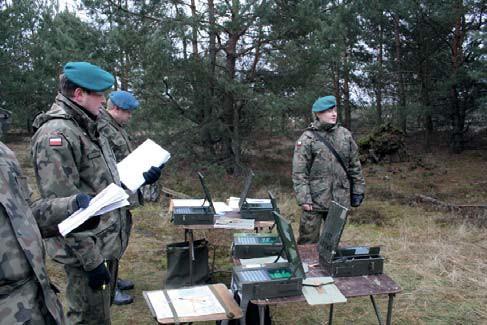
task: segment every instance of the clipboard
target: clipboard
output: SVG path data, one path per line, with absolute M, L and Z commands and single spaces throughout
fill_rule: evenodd
M 225 312 L 202 315 L 200 315 L 177 317 L 177 311 L 171 307 L 173 315 L 172 317 L 161 318 L 157 318 L 157 314 L 150 296 L 151 291 L 143 291 L 143 296 L 152 315 L 156 321 L 160 324 L 176 323 L 191 322 L 220 320 L 233 319 L 240 319 L 243 315 L 242 311 L 227 288 L 224 284 L 213 284 L 211 285 L 206 285 L 202 286 L 188 287 L 192 289 L 203 288 L 208 288 L 222 306 Z M 182 288 L 180 289 L 173 289 L 167 290 L 165 292 L 183 290 L 189 288 Z M 166 293 L 166 298 L 170 298 L 169 297 Z M 171 305 L 170 300 L 168 305 Z

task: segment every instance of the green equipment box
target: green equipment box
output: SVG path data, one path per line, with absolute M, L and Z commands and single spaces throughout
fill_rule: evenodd
M 373 275 L 382 274 L 384 259 L 380 254 L 380 246 L 369 247 L 365 246 L 339 248 L 338 245 L 346 223 L 348 209 L 333 201 L 330 207 L 318 245 L 320 266 L 329 271 L 331 276 L 338 277 Z
M 172 220 L 175 225 L 187 225 L 210 224 L 215 224 L 215 211 L 211 195 L 208 188 L 205 183 L 204 176 L 198 172 L 198 176 L 205 195 L 205 199 L 202 206 L 196 207 L 174 207 L 172 213 Z M 204 206 L 206 201 L 209 203 L 209 206 Z
M 291 226 L 288 222 L 277 213 L 273 213 L 278 229 L 279 235 L 283 244 L 288 262 L 284 263 L 271 263 L 264 266 L 247 268 L 242 266 L 235 266 L 233 269 L 233 285 L 242 295 L 242 300 L 246 301 L 254 299 L 262 299 L 301 295 L 302 286 L 302 282 L 305 275 L 302 263 L 299 255 Z
M 232 255 L 236 258 L 256 258 L 270 256 L 279 256 L 283 249 L 281 240 L 277 234 L 265 233 L 235 233 L 232 248 Z
M 255 175 L 251 170 L 246 179 L 243 190 L 240 196 L 239 204 L 240 214 L 241 218 L 246 219 L 253 219 L 256 221 L 274 221 L 273 213 L 274 211 L 279 212 L 279 209 L 277 208 L 276 201 L 272 193 L 268 192 L 270 201 L 266 202 L 256 202 L 248 201 L 247 197 L 249 193 L 252 184 L 252 180 Z

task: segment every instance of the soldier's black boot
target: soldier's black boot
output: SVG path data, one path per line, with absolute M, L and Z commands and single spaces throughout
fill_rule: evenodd
M 134 284 L 133 281 L 129 280 L 126 280 L 118 278 L 117 281 L 117 288 L 121 290 L 129 290 L 134 288 Z
M 121 305 L 130 304 L 133 302 L 134 298 L 130 295 L 124 292 L 123 292 L 118 288 L 116 288 L 115 291 L 115 295 L 113 303 L 116 305 Z

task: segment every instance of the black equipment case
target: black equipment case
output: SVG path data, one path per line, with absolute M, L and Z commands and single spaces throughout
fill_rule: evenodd
M 373 275 L 382 274 L 384 259 L 380 254 L 380 246 L 369 247 L 365 246 L 351 247 L 338 247 L 346 222 L 348 209 L 333 201 L 330 207 L 318 245 L 320 266 L 329 271 L 331 276 L 338 277 Z
M 215 224 L 215 210 L 209 189 L 206 185 L 204 178 L 202 174 L 198 172 L 198 176 L 205 195 L 205 199 L 201 207 L 174 207 L 172 213 L 172 217 L 174 225 L 187 225 L 210 224 Z M 206 201 L 209 203 L 209 206 L 204 206 Z
M 232 245 L 232 255 L 236 258 L 256 258 L 270 256 L 278 256 L 282 251 L 282 243 L 278 234 L 264 233 L 235 233 Z
M 239 205 L 240 211 L 240 215 L 242 219 L 253 219 L 256 221 L 274 221 L 273 211 L 279 212 L 279 209 L 277 208 L 276 201 L 272 193 L 268 192 L 269 196 L 270 202 L 266 202 L 252 203 L 247 202 L 247 197 L 249 193 L 252 184 L 252 180 L 255 175 L 252 171 L 247 175 L 243 190 L 240 196 Z
M 248 268 L 241 266 L 235 266 L 233 269 L 233 285 L 237 287 L 238 291 L 241 293 L 244 300 L 262 299 L 301 295 L 302 286 L 302 282 L 305 275 L 303 267 L 298 251 L 291 226 L 285 219 L 281 217 L 278 213 L 274 212 L 275 221 L 278 227 L 278 230 L 288 262 L 267 264 L 264 266 Z

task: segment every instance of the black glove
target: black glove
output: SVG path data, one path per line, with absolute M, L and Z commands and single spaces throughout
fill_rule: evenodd
M 100 220 L 100 216 L 94 216 L 85 221 L 85 222 L 73 230 L 72 232 L 80 232 L 90 230 L 92 230 L 98 227 Z M 92 197 L 84 193 L 80 193 L 76 195 L 76 198 L 74 202 L 74 210 L 77 210 L 81 208 L 85 208 L 88 207 L 90 200 L 91 202 Z
M 92 197 L 84 193 L 80 193 L 76 195 L 76 198 L 75 202 L 77 206 L 76 210 L 83 208 L 87 208 L 92 198 Z
M 105 263 L 102 263 L 94 269 L 86 272 L 88 277 L 88 283 L 90 287 L 94 290 L 98 290 L 101 289 L 104 284 L 109 284 L 110 282 L 110 274 L 106 266 L 105 267 Z
M 364 198 L 364 194 L 352 194 L 351 199 L 351 205 L 352 207 L 356 207 L 360 206 Z
M 142 185 L 149 185 L 154 183 L 158 180 L 161 175 L 162 168 L 164 167 L 164 164 L 159 167 L 156 167 L 152 166 L 149 170 L 143 173 L 143 176 L 145 180 L 145 183 Z

